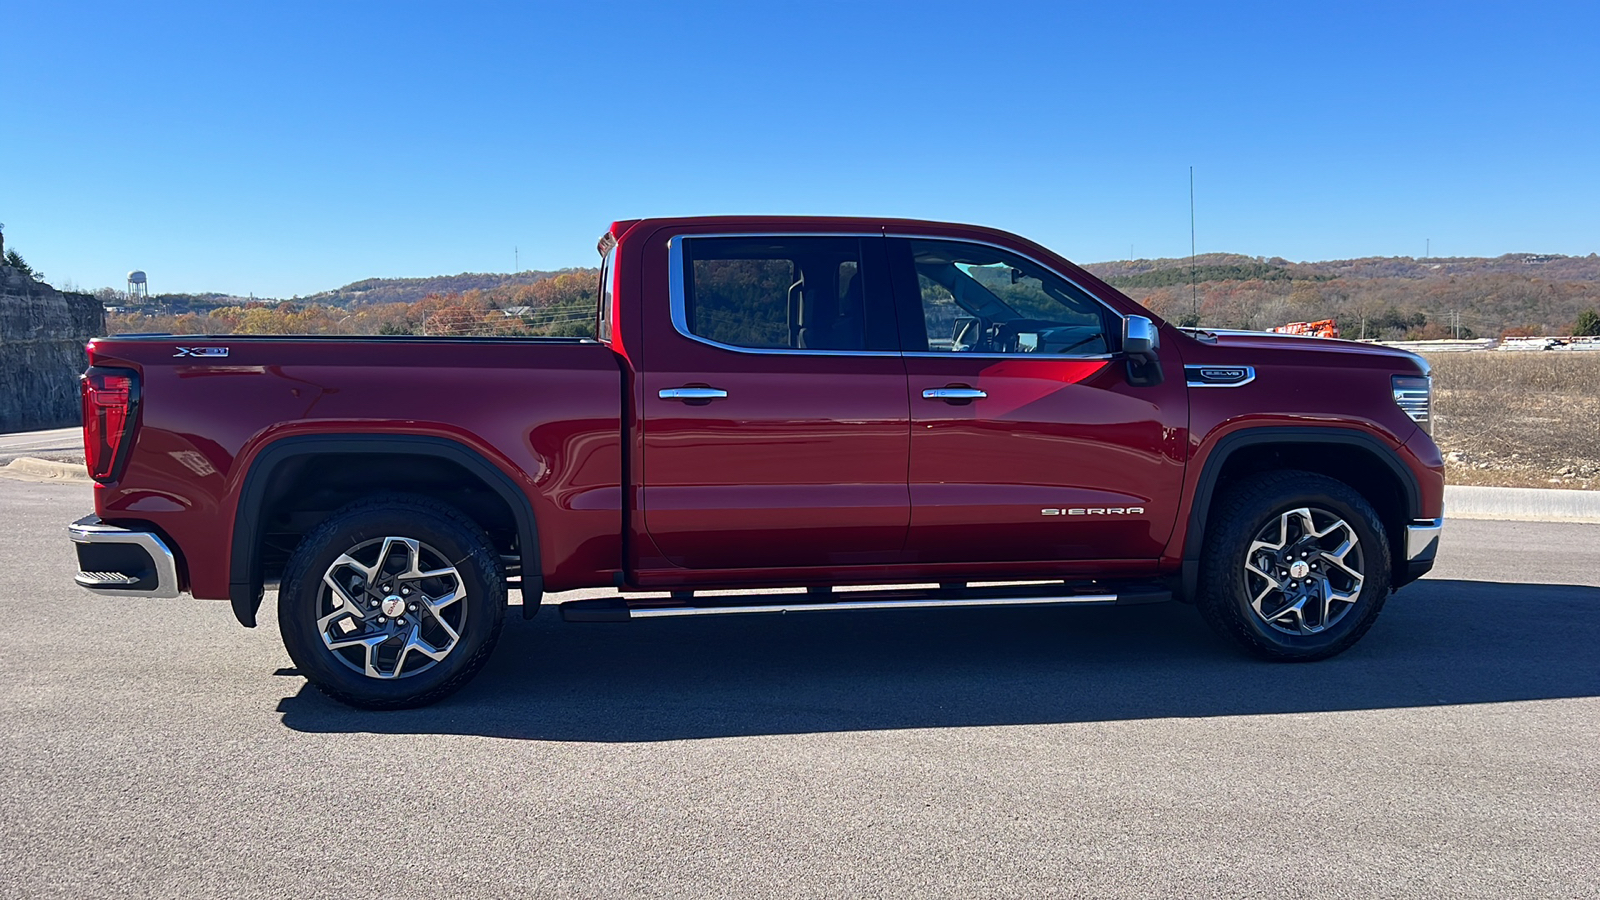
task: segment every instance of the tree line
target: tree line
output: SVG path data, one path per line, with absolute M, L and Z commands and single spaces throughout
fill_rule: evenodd
M 1446 265 L 1427 274 L 1374 275 L 1375 266 L 1351 266 L 1357 275 L 1310 271 L 1310 264 L 1277 266 L 1282 274 L 1264 278 L 1242 267 L 1234 271 L 1218 264 L 1196 269 L 1196 284 L 1191 289 L 1188 266 L 1175 265 L 1135 275 L 1095 272 L 1161 316 L 1179 324 L 1227 328 L 1264 329 L 1293 322 L 1335 319 L 1344 337 L 1360 339 L 1417 340 L 1449 338 L 1591 334 L 1594 310 L 1600 309 L 1600 279 L 1579 271 L 1566 278 L 1538 265 L 1485 267 L 1477 271 L 1450 271 Z
M 1482 261 L 1408 262 L 1364 260 L 1309 264 L 1213 254 L 1197 259 L 1195 288 L 1191 293 L 1187 261 L 1171 260 L 1097 264 L 1086 267 L 1163 317 L 1180 324 L 1227 328 L 1263 329 L 1297 321 L 1336 320 L 1344 336 L 1360 339 L 1426 339 L 1485 336 L 1600 334 L 1600 264 L 1585 257 L 1563 257 L 1545 265 L 1505 257 Z M 160 314 L 137 309 L 108 316 L 109 332 L 308 334 L 375 334 L 592 335 L 597 269 L 570 269 L 524 283 L 430 293 L 416 301 L 333 300 L 370 291 L 335 292 L 306 300 L 245 302 L 216 295 L 173 295 L 156 298 Z M 119 293 L 105 288 L 96 294 L 113 306 Z
M 344 305 L 311 301 L 263 301 L 212 306 L 184 304 L 186 311 L 171 309 L 158 313 L 135 309 L 112 314 L 107 319 L 108 333 L 153 332 L 188 334 L 492 336 L 500 337 L 593 336 L 598 269 L 570 269 L 529 284 L 431 294 L 413 302 L 354 302 Z

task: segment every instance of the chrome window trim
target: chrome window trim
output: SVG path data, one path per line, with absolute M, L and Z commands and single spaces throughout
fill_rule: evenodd
M 599 286 L 597 290 L 597 299 L 596 342 L 609 345 L 613 343 L 615 328 L 612 313 L 616 300 L 616 273 L 615 268 L 618 261 L 617 254 L 619 243 L 608 233 L 600 240 L 603 247 L 610 237 L 609 247 L 603 255 Z M 600 326 L 603 322 L 607 327 L 605 337 L 600 336 Z
M 1254 381 L 1257 376 L 1255 366 L 1243 365 L 1217 364 L 1193 364 L 1184 366 L 1186 386 L 1193 388 L 1235 388 L 1244 386 Z M 1192 380 L 1188 376 L 1190 370 L 1204 368 L 1243 369 L 1247 375 L 1242 381 L 1226 383 L 1217 383 Z
M 739 347 L 692 334 L 687 323 L 683 241 L 704 238 L 777 238 L 800 237 L 885 238 L 934 240 L 987 247 L 1015 255 L 1032 263 L 1072 285 L 1108 311 L 1120 322 L 1128 318 L 1078 282 L 1032 256 L 994 243 L 963 238 L 947 238 L 921 234 L 906 234 L 878 232 L 833 232 L 825 231 L 681 233 L 669 239 L 669 306 L 672 325 L 678 334 L 692 341 L 720 349 L 753 355 L 800 356 L 894 357 L 956 359 L 1115 360 L 1119 354 L 1036 354 L 972 353 L 949 351 L 843 351 Z

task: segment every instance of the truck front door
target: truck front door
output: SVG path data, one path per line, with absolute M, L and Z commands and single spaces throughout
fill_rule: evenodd
M 1119 350 L 1121 317 L 1116 312 L 1058 273 L 1016 252 L 979 242 L 895 237 L 888 242 L 906 349 L 912 428 L 909 483 L 913 513 L 907 551 L 919 562 L 1146 560 L 1158 558 L 1173 528 L 1182 481 L 1188 399 L 1177 357 L 1165 362 L 1166 380 L 1155 386 L 1130 386 Z
M 646 324 L 639 396 L 643 433 L 641 506 L 650 544 L 635 553 L 640 568 L 779 569 L 890 563 L 902 559 L 910 514 L 906 474 L 909 411 L 882 237 L 869 235 L 689 235 L 674 236 L 666 246 L 668 298 L 645 293 Z

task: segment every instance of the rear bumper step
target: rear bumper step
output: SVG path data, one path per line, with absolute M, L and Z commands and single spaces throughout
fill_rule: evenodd
M 104 523 L 97 516 L 88 516 L 69 525 L 69 535 L 77 551 L 80 569 L 74 579 L 79 586 L 104 596 L 173 599 L 180 595 L 175 557 L 162 539 L 152 532 L 126 529 Z
M 1078 587 L 1058 584 L 949 589 L 898 589 L 851 591 L 828 594 L 814 592 L 725 596 L 617 597 L 570 601 L 559 605 L 563 619 L 570 622 L 619 622 L 633 619 L 686 616 L 889 609 L 1095 605 L 1128 605 L 1161 602 L 1173 599 L 1169 590 L 1155 585 L 1130 585 L 1111 593 L 1105 585 Z

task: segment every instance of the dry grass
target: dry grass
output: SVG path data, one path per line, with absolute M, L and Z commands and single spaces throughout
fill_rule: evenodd
M 1453 484 L 1600 489 L 1600 353 L 1550 351 L 1525 353 L 1495 352 L 1440 353 L 1428 356 L 1435 377 L 1435 438 L 1446 456 L 1448 482 Z

